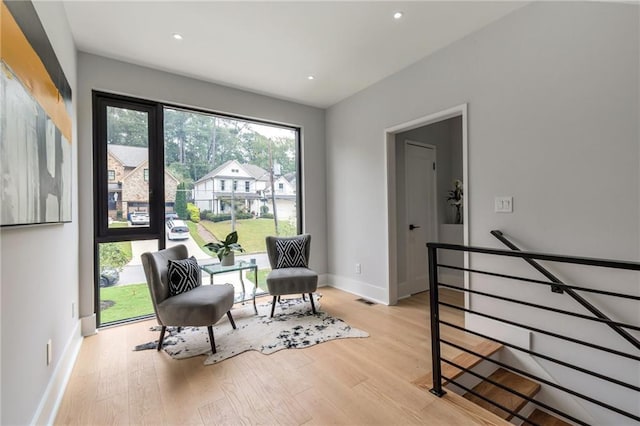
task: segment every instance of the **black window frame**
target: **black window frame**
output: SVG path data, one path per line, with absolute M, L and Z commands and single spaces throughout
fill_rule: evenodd
M 296 149 L 296 210 L 297 234 L 301 233 L 303 228 L 302 187 L 303 166 L 301 157 L 302 145 L 302 129 L 299 127 L 196 108 L 181 106 L 163 102 L 110 93 L 92 89 L 93 126 L 94 228 L 94 307 L 98 327 L 104 326 L 100 323 L 99 244 L 113 242 L 143 240 L 158 240 L 158 250 L 166 248 L 164 164 L 164 112 L 165 108 L 209 115 L 263 125 L 292 130 L 294 134 Z M 148 149 L 150 222 L 148 227 L 118 228 L 108 228 L 108 181 L 106 127 L 107 121 L 106 110 L 107 106 L 149 112 L 149 144 Z M 152 314 L 105 324 L 109 326 L 154 317 Z M 237 191 L 237 180 L 232 179 L 234 187 Z

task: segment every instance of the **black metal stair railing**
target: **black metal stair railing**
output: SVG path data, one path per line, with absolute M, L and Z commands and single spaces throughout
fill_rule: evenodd
M 567 286 L 554 275 L 533 259 L 522 258 L 554 283 L 551 287 L 553 292 L 560 293 L 565 292 L 593 314 L 600 319 L 609 320 L 607 316 L 580 295 L 572 288 Z M 615 324 L 611 323 L 609 325 L 613 330 L 638 349 L 640 349 L 640 342 L 624 329 Z M 507 239 L 501 231 L 492 229 L 491 234 L 512 250 L 517 251 L 522 251 L 517 246 Z
M 440 327 L 444 326 L 463 331 L 498 343 L 515 350 L 605 382 L 612 383 L 627 392 L 635 392 L 640 399 L 640 387 L 633 383 L 629 383 L 540 352 L 521 347 L 485 334 L 470 330 L 440 319 L 440 306 L 475 315 L 525 329 L 540 334 L 607 353 L 619 357 L 640 362 L 640 353 L 630 353 L 587 341 L 582 340 L 489 313 L 477 311 L 440 301 L 438 292 L 439 288 L 449 288 L 464 291 L 471 294 L 544 311 L 549 311 L 595 323 L 605 324 L 640 350 L 640 344 L 627 330 L 640 331 L 640 326 L 610 319 L 576 292 L 583 291 L 640 302 L 640 296 L 615 292 L 601 289 L 591 289 L 564 283 L 539 264 L 536 260 L 556 262 L 633 271 L 640 271 L 640 263 L 579 257 L 563 256 L 522 251 L 505 238 L 499 230 L 491 233 L 501 240 L 505 239 L 512 250 L 505 250 L 436 243 L 428 243 L 430 294 L 430 309 L 433 388 L 429 391 L 438 396 L 446 394 L 442 384 L 444 379 L 471 393 L 476 393 L 454 379 L 442 375 L 442 362 L 452 365 L 476 377 L 487 380 L 486 378 L 441 356 L 441 343 L 471 354 L 499 366 L 618 414 L 628 419 L 640 422 L 640 416 L 617 406 L 595 399 L 578 390 L 563 386 L 473 351 L 441 337 Z M 469 288 L 461 289 L 438 281 L 438 268 L 445 268 L 466 271 L 470 273 L 510 279 L 520 282 L 553 287 L 570 295 L 589 310 L 594 316 L 587 315 L 550 307 L 501 295 Z M 438 263 L 438 250 L 449 250 L 482 254 L 503 257 L 515 257 L 523 259 L 540 271 L 549 281 L 538 280 L 490 271 L 459 267 Z M 498 383 L 494 384 L 570 421 L 582 425 L 589 424 L 558 409 L 508 388 Z M 523 420 L 525 424 L 538 424 L 492 401 L 486 401 Z M 475 394 L 479 397 L 486 400 L 484 396 Z

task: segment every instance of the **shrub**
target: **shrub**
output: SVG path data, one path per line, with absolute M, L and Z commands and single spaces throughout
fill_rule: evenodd
M 109 267 L 121 271 L 122 269 L 130 260 L 126 254 L 122 249 L 118 243 L 104 243 L 99 245 L 99 260 L 101 268 Z
M 198 207 L 191 203 L 187 203 L 187 209 L 189 218 L 192 222 L 196 223 L 200 222 L 200 211 Z
M 264 214 L 268 214 L 269 210 L 269 207 L 267 205 L 262 205 L 260 208 L 260 212 L 262 217 Z
M 231 213 L 215 214 L 211 213 L 203 217 L 207 220 L 214 222 L 231 221 Z M 235 216 L 236 220 L 245 219 L 250 219 L 254 216 L 250 213 L 236 213 Z
M 274 215 L 270 213 L 263 213 L 261 216 L 261 218 L 269 219 L 273 219 L 274 217 Z
M 181 219 L 186 219 L 188 216 L 186 196 L 186 188 L 184 183 L 180 183 L 177 188 L 174 207 L 175 211 Z

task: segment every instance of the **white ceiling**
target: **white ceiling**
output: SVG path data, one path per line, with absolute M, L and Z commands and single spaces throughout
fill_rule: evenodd
M 135 2 L 65 1 L 65 7 L 73 35 L 79 50 L 221 84 L 323 108 L 331 105 L 398 71 L 443 47 L 481 28 L 522 6 L 526 2 L 444 1 L 383 2 L 373 1 L 338 2 L 334 1 L 260 2 L 231 1 L 225 2 L 147 1 Z M 404 11 L 403 19 L 394 20 L 392 14 L 397 11 Z M 171 37 L 177 31 L 185 38 L 180 42 Z M 307 75 L 315 75 L 315 80 L 308 80 Z

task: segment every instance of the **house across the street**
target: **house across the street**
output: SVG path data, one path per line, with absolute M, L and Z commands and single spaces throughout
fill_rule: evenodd
M 108 214 L 111 219 L 126 219 L 131 212 L 140 211 L 149 212 L 149 187 L 148 149 L 143 147 L 109 144 L 107 149 L 108 179 Z M 172 211 L 175 201 L 176 192 L 179 181 L 169 172 L 165 170 L 165 208 Z
M 259 166 L 251 164 L 242 164 L 235 160 L 229 160 L 207 174 L 195 182 L 193 194 L 194 204 L 202 210 L 209 210 L 216 214 L 229 213 L 233 204 L 238 209 L 261 215 L 262 206 L 266 206 L 269 214 L 274 212 L 272 198 L 271 177 L 269 172 Z M 295 173 L 285 175 L 274 175 L 275 199 L 278 219 L 291 219 L 296 217 L 296 190 Z

